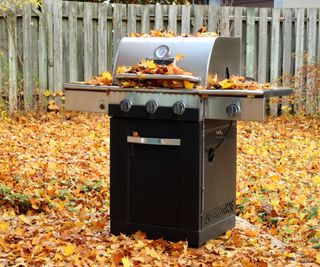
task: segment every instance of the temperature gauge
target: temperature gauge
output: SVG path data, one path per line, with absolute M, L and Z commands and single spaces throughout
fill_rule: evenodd
M 170 48 L 169 46 L 164 44 L 164 45 L 159 46 L 155 51 L 154 54 L 156 58 L 160 58 L 162 59 L 170 56 Z

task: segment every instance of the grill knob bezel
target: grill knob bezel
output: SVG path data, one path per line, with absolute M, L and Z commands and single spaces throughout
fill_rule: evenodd
M 149 114 L 153 114 L 157 112 L 155 111 L 157 111 L 159 106 L 159 102 L 155 100 L 149 100 L 145 105 L 146 110 Z
M 230 117 L 234 117 L 238 116 L 241 112 L 241 110 L 240 103 L 236 102 L 235 102 L 233 103 L 232 103 L 226 106 L 226 114 Z
M 128 99 L 125 99 L 121 100 L 119 104 L 120 108 L 121 111 L 124 112 L 129 112 L 131 110 L 132 106 L 133 105 L 132 100 Z
M 186 106 L 186 104 L 182 101 L 178 101 L 174 103 L 172 107 L 173 113 L 176 115 L 181 115 L 185 112 Z

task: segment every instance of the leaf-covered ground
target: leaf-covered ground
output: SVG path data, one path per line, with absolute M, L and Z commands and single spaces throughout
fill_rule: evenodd
M 188 248 L 187 242 L 172 243 L 162 240 L 148 240 L 143 233 L 138 232 L 132 236 L 114 236 L 109 233 L 109 127 L 107 116 L 91 114 L 68 113 L 63 116 L 52 113 L 40 115 L 0 116 L 0 266 L 194 266 L 317 266 L 320 262 L 320 210 L 320 119 L 303 117 L 291 117 L 273 118 L 263 123 L 239 122 L 238 136 L 237 213 L 241 217 L 257 227 L 244 227 L 239 225 L 218 239 L 210 241 L 199 249 Z M 285 247 L 275 247 L 268 233 L 287 243 Z

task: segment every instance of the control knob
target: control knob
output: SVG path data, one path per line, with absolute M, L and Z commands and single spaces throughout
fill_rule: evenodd
M 227 104 L 226 110 L 226 114 L 230 117 L 234 117 L 240 114 L 241 110 L 240 105 L 239 103 L 232 103 L 228 105 Z
M 146 103 L 145 108 L 146 106 L 146 111 L 151 114 L 154 114 L 157 110 L 159 106 L 159 103 L 155 100 L 150 100 Z
M 120 103 L 120 110 L 123 112 L 129 112 L 131 110 L 132 106 L 132 101 L 129 99 L 123 99 Z
M 177 115 L 181 115 L 185 112 L 186 106 L 186 104 L 182 101 L 178 101 L 174 103 L 172 107 L 173 113 Z

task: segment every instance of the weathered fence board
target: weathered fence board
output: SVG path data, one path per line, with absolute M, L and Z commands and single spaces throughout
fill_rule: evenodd
M 114 5 L 113 16 L 113 31 L 114 29 L 113 36 L 113 55 L 115 55 L 117 50 L 118 45 L 120 41 L 122 33 L 122 4 L 116 4 Z
M 255 43 L 256 43 L 255 22 L 255 17 L 256 9 L 254 8 L 248 8 L 247 11 L 247 26 L 246 47 L 246 76 L 252 78 L 256 77 L 255 76 L 255 68 L 254 64 L 255 60 L 256 48 Z
M 58 91 L 62 90 L 63 86 L 63 76 L 62 74 L 63 58 L 62 27 L 62 0 L 54 0 L 53 3 L 53 58 L 53 87 L 54 91 Z
M 128 6 L 128 28 L 127 30 L 129 34 L 137 32 L 136 25 L 136 5 L 131 4 L 129 5 Z
M 209 6 L 208 11 L 208 30 L 213 32 L 217 32 L 218 30 L 218 11 L 219 9 L 215 6 Z
M 155 29 L 163 29 L 163 6 L 161 5 L 156 5 L 155 10 Z
M 205 6 L 199 5 L 195 5 L 197 6 L 194 6 L 194 27 L 197 31 L 198 30 L 204 25 L 204 19 L 205 13 L 204 15 L 205 9 L 204 11 Z
M 273 85 L 277 86 L 278 84 L 279 74 L 280 52 L 280 9 L 273 9 L 272 12 L 272 24 L 271 45 L 271 57 L 270 76 L 270 80 Z M 278 104 L 271 101 L 270 104 L 270 113 L 273 115 L 277 115 L 278 109 Z
M 17 70 L 18 66 L 17 57 L 17 46 L 16 48 L 17 42 L 17 19 L 15 15 L 10 15 L 7 19 L 7 23 L 9 28 L 8 41 L 8 52 L 9 70 L 8 68 L 9 74 L 9 79 L 8 83 L 9 93 L 8 91 L 9 99 L 9 111 L 12 112 L 16 110 L 17 110 L 17 106 L 18 102 L 17 97 Z
M 26 110 L 31 110 L 32 108 L 32 97 L 33 93 L 32 91 L 33 87 L 32 80 L 32 50 L 31 37 L 32 39 L 31 32 L 31 5 L 27 4 L 26 4 L 23 9 L 23 69 L 24 91 L 24 106 Z
M 260 8 L 259 19 L 259 38 L 258 43 L 259 47 L 258 56 L 258 77 L 259 81 L 263 83 L 267 81 L 267 59 L 268 39 L 268 34 L 267 36 L 268 28 L 268 11 L 270 11 L 266 8 L 262 8 L 261 10 Z
M 191 10 L 190 5 L 184 5 L 183 7 L 182 5 L 181 22 L 181 33 L 189 34 L 190 32 L 190 20 Z
M 295 37 L 296 41 L 295 50 L 295 73 L 299 73 L 299 69 L 303 66 L 304 56 L 304 51 L 305 23 L 305 9 L 299 8 L 300 9 L 296 9 L 296 26 Z M 298 79 L 297 84 L 299 89 L 297 92 L 297 98 L 295 102 L 297 103 L 297 108 L 299 108 L 302 106 L 302 102 L 305 97 L 305 89 L 302 87 L 303 83 L 303 77 L 302 77 Z
M 177 6 L 175 5 L 170 5 L 169 8 L 169 12 L 168 10 L 169 14 L 168 25 L 168 30 L 172 30 L 173 32 L 177 32 Z
M 292 19 L 293 13 L 291 9 L 284 9 L 283 12 L 284 21 L 283 24 L 283 55 L 282 66 L 283 70 L 282 75 L 282 84 L 286 87 L 290 85 L 290 74 L 292 73 L 293 67 L 293 57 L 292 48 L 293 44 L 292 39 Z M 289 105 L 290 105 L 288 97 L 283 97 L 282 100 L 282 113 L 287 113 L 291 110 L 289 110 Z
M 232 10 L 232 7 L 225 7 L 221 9 L 221 20 L 220 24 L 221 26 L 220 30 L 221 36 L 225 36 L 226 37 L 230 36 L 230 24 L 229 20 L 230 18 L 230 14 Z
M 318 10 L 314 9 L 308 9 L 308 19 L 309 17 L 308 26 L 308 43 L 307 41 L 308 52 L 307 59 L 308 65 L 313 65 L 316 61 L 316 48 L 317 42 L 316 44 L 317 30 L 317 24 Z M 320 86 L 320 85 L 315 85 L 316 81 L 314 75 L 313 77 L 313 72 L 309 72 L 307 76 L 307 81 L 308 87 L 307 85 L 308 90 L 306 92 L 306 111 L 308 114 L 312 114 L 315 110 L 314 103 L 316 100 L 316 94 L 313 92 L 317 86 Z
M 149 5 L 141 5 L 141 32 L 144 33 L 149 33 L 150 31 L 150 18 Z
M 92 5 L 89 3 L 84 3 L 84 55 L 84 79 L 86 80 L 93 76 L 93 65 L 92 67 L 93 61 L 93 31 L 92 10 Z
M 78 79 L 78 59 L 77 32 L 77 9 L 76 2 L 68 2 L 68 30 L 67 30 L 69 37 L 69 71 L 68 69 L 69 75 L 69 81 L 77 81 Z M 103 8 L 100 9 L 103 10 Z
M 215 31 L 224 36 L 242 37 L 241 74 L 250 77 L 257 79 L 261 82 L 275 81 L 282 77 L 282 84 L 286 86 L 290 83 L 288 76 L 296 75 L 305 63 L 312 64 L 320 59 L 320 32 L 319 19 L 320 9 L 266 9 L 235 7 L 224 7 L 189 5 L 133 5 L 71 2 L 58 0 L 44 0 L 40 11 L 29 13 L 26 8 L 22 11 L 18 11 L 14 18 L 7 17 L 8 22 L 13 23 L 12 34 L 8 30 L 4 19 L 0 16 L 0 52 L 2 59 L 0 66 L 0 96 L 9 97 L 11 111 L 18 107 L 18 98 L 21 89 L 25 93 L 24 106 L 29 110 L 32 106 L 32 99 L 38 85 L 42 92 L 46 90 L 61 91 L 64 82 L 85 80 L 106 70 L 111 70 L 113 59 L 116 53 L 118 44 L 122 37 L 133 32 L 142 32 L 147 33 L 151 30 L 156 29 L 172 30 L 179 33 L 186 33 L 195 32 L 205 25 L 209 31 Z M 304 105 L 309 113 L 313 112 L 314 95 L 306 91 L 306 87 L 298 91 L 299 106 Z M 18 80 L 22 76 L 24 81 L 23 88 L 18 87 Z M 284 107 L 288 104 L 288 99 L 284 97 L 283 102 Z M 306 80 L 310 85 L 313 81 L 309 75 Z M 274 106 L 273 114 L 279 107 Z

